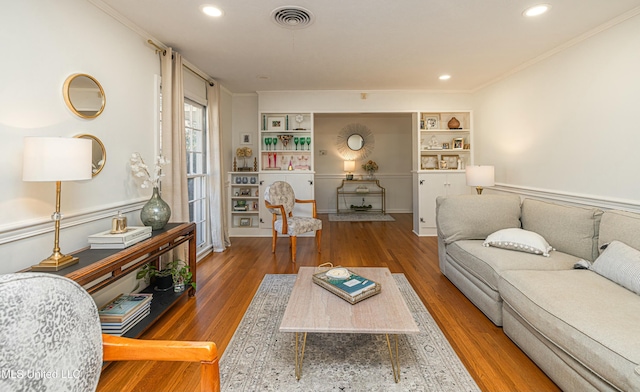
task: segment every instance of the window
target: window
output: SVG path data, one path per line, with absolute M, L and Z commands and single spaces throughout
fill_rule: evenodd
M 184 108 L 187 166 L 187 176 L 189 211 L 190 221 L 195 223 L 196 227 L 198 251 L 209 248 L 211 244 L 208 205 L 208 198 L 207 191 L 208 187 L 207 144 L 206 110 L 205 106 L 185 98 Z

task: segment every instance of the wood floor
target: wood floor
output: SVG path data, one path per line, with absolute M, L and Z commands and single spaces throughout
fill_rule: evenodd
M 225 349 L 251 300 L 265 274 L 294 274 L 299 266 L 314 266 L 326 262 L 344 266 L 388 267 L 392 273 L 404 273 L 481 389 L 485 391 L 558 391 L 557 386 L 506 337 L 500 328 L 496 327 L 461 294 L 438 270 L 436 237 L 416 237 L 411 231 L 412 214 L 392 214 L 396 222 L 329 222 L 327 215 L 321 215 L 323 226 L 321 253 L 317 254 L 314 238 L 298 238 L 297 265 L 292 264 L 287 238 L 279 239 L 276 254 L 271 254 L 271 238 L 232 238 L 232 246 L 227 251 L 210 255 L 198 264 L 197 295 L 178 304 L 141 337 L 147 339 L 206 340 L 215 342 L 221 355 Z M 103 371 L 98 391 L 199 391 L 199 370 L 197 364 L 170 362 L 128 362 L 112 364 Z

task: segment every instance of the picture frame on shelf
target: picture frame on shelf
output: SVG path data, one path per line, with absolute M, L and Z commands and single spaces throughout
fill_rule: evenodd
M 251 196 L 251 189 L 249 188 L 241 188 L 239 192 L 240 192 L 240 196 Z
M 443 150 L 447 150 L 450 149 L 450 143 L 446 142 L 442 143 L 442 148 Z
M 460 150 L 464 149 L 464 138 L 453 138 L 452 143 L 452 149 L 455 150 Z
M 240 135 L 240 144 L 247 145 L 253 144 L 252 143 L 252 138 L 250 133 L 244 133 Z
M 248 227 L 252 225 L 252 218 L 248 217 L 244 217 L 239 219 L 239 225 L 243 227 Z
M 267 117 L 267 130 L 285 130 L 285 117 L 283 116 L 271 116 Z
M 449 169 L 453 170 L 458 169 L 458 159 L 461 157 L 458 155 L 441 155 L 441 160 L 446 162 L 446 168 Z
M 429 115 L 424 117 L 425 128 L 428 129 L 438 129 L 439 127 L 439 123 L 440 119 L 439 116 L 435 115 Z
M 422 155 L 421 158 L 421 169 L 424 170 L 435 170 L 439 168 L 438 157 L 438 155 L 432 155 L 426 154 L 428 155 Z

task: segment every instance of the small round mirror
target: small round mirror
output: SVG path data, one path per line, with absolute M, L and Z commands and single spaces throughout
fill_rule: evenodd
M 104 109 L 106 101 L 103 88 L 97 80 L 91 76 L 86 74 L 74 74 L 67 78 L 63 87 L 63 91 L 65 102 L 71 111 L 82 118 L 95 118 L 99 116 Z
M 348 137 L 347 142 L 348 147 L 353 151 L 357 151 L 361 150 L 364 146 L 364 138 L 359 134 L 353 134 Z
M 100 139 L 95 136 L 88 134 L 81 134 L 74 137 L 78 138 L 82 138 L 92 140 L 92 176 L 96 176 L 97 174 L 101 172 L 105 165 L 106 161 L 106 150 L 103 144 Z

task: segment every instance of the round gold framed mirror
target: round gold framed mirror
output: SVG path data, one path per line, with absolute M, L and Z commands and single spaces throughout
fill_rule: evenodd
M 83 118 L 89 119 L 98 117 L 103 111 L 105 107 L 106 101 L 104 90 L 98 81 L 90 75 L 84 74 L 73 74 L 66 79 L 63 88 L 63 93 L 66 104 L 73 113 Z
M 357 151 L 361 150 L 364 146 L 364 139 L 361 135 L 357 134 L 353 134 L 348 137 L 347 142 L 348 147 L 353 151 Z
M 96 176 L 97 174 L 101 172 L 105 165 L 106 161 L 106 150 L 104 145 L 100 139 L 95 136 L 88 134 L 82 134 L 74 136 L 77 138 L 82 138 L 87 139 L 92 141 L 92 176 Z
M 340 156 L 345 160 L 360 160 L 365 158 L 373 151 L 375 143 L 374 135 L 369 128 L 362 124 L 356 123 L 345 125 L 338 134 L 336 141 L 336 147 Z

